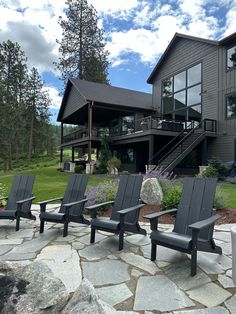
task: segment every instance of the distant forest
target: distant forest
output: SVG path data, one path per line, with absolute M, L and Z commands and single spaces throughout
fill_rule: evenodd
M 30 164 L 33 158 L 40 156 L 44 156 L 53 157 L 55 153 L 59 148 L 61 135 L 60 126 L 51 124 L 49 108 L 51 104 L 51 100 L 37 68 L 29 68 L 27 62 L 27 57 L 19 44 L 9 40 L 0 44 L 0 160 L 0 170 L 8 171 L 19 167 L 22 159 Z M 65 21 L 60 17 L 58 22 L 62 29 L 62 37 L 61 41 L 56 40 L 59 45 L 59 52 L 61 56 L 58 61 L 54 64 L 61 73 L 61 79 L 66 84 L 68 77 L 76 78 L 108 84 L 109 84 L 108 73 L 109 62 L 108 61 L 108 52 L 105 48 L 104 34 L 103 30 L 98 27 L 98 18 L 96 10 L 85 0 L 66 0 L 67 7 Z M 64 136 L 72 131 L 74 126 L 68 126 L 64 125 Z

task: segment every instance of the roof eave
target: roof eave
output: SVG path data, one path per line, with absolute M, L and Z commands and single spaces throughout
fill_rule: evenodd
M 199 41 L 210 44 L 215 45 L 219 45 L 219 43 L 218 41 L 201 38 L 187 35 L 179 33 L 175 33 L 175 34 L 165 50 L 155 67 L 151 73 L 147 80 L 147 83 L 152 84 L 157 70 L 162 63 L 177 38 L 182 38 Z

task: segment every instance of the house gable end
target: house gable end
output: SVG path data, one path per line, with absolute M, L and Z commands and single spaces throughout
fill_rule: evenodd
M 156 77 L 164 76 L 159 74 L 161 72 L 168 72 L 170 75 L 179 69 L 181 64 L 182 68 L 191 64 L 193 59 L 197 59 L 199 60 L 204 57 L 204 55 L 209 53 L 215 50 L 218 45 L 218 42 L 213 40 L 208 40 L 200 38 L 190 36 L 176 33 L 169 44 L 165 51 L 159 60 L 157 64 L 147 80 L 148 83 L 153 84 L 158 78 Z

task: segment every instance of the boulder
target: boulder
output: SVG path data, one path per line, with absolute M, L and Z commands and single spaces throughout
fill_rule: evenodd
M 155 205 L 160 205 L 163 198 L 163 194 L 162 189 L 157 179 L 155 178 L 150 178 L 148 179 L 147 179 L 143 182 L 140 196 L 142 201 L 146 204 Z
M 92 284 L 86 279 L 83 279 L 82 283 L 81 284 L 78 289 L 74 292 L 74 294 L 63 311 L 62 313 L 65 314 L 92 314 L 90 313 L 97 314 L 111 314 L 116 313 L 116 310 L 112 307 L 106 303 L 99 299 Z
M 50 269 L 44 264 L 40 262 L 34 262 L 26 266 L 12 265 L 9 263 L 0 263 L 0 313 L 4 314 L 15 313 L 25 313 L 30 314 L 47 313 L 54 314 L 58 313 L 63 309 L 67 302 L 69 295 L 64 285 L 61 280 L 55 277 Z

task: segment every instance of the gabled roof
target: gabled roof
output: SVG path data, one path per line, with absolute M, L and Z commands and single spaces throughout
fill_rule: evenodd
M 175 33 L 174 37 L 172 39 L 164 52 L 158 62 L 150 75 L 147 80 L 147 84 L 148 83 L 152 84 L 158 68 L 160 67 L 163 62 L 166 58 L 169 52 L 176 41 L 180 38 L 182 38 L 197 41 L 213 45 L 219 45 L 219 42 L 215 40 L 211 40 L 197 37 L 192 36 L 178 33 Z
M 235 45 L 236 41 L 236 32 L 226 37 L 219 41 L 219 44 L 222 45 L 231 45 L 229 44 L 234 43 Z
M 58 116 L 57 121 L 61 121 L 64 109 L 72 86 L 74 86 L 76 89 L 84 99 L 84 104 L 91 102 L 120 106 L 132 108 L 144 109 L 149 110 L 153 110 L 152 101 L 152 95 L 147 93 L 132 90 L 116 87 L 111 86 L 109 85 L 82 80 L 70 78 L 68 81 L 62 101 Z

